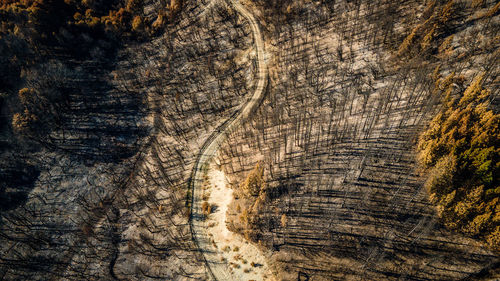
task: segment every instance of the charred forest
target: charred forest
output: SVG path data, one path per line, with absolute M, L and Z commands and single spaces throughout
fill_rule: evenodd
M 498 280 L 500 274 L 500 4 L 493 0 L 375 0 L 201 0 L 0 0 L 0 280 Z

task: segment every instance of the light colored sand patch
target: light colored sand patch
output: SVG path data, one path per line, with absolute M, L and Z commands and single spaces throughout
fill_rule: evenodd
M 228 206 L 231 202 L 233 197 L 232 195 L 233 191 L 226 184 L 226 178 L 223 172 L 217 169 L 212 162 L 208 171 L 208 176 L 211 187 L 208 191 L 211 194 L 207 201 L 217 207 L 207 219 L 209 227 L 208 232 L 217 247 L 221 261 L 225 259 L 230 266 L 232 275 L 234 280 L 273 280 L 272 276 L 262 251 L 253 244 L 245 240 L 243 237 L 228 230 L 225 223 Z

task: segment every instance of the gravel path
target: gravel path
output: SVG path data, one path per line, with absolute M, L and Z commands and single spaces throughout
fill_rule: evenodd
M 231 276 L 229 266 L 226 261 L 221 261 L 220 257 L 216 251 L 221 251 L 214 248 L 210 242 L 207 223 L 204 218 L 201 206 L 203 201 L 202 196 L 203 168 L 208 168 L 208 163 L 215 155 L 221 143 L 225 140 L 229 133 L 238 127 L 244 120 L 248 118 L 260 104 L 264 96 L 268 78 L 267 65 L 265 59 L 264 45 L 261 34 L 260 27 L 251 13 L 236 0 L 230 1 L 236 11 L 248 20 L 251 26 L 257 58 L 257 83 L 253 94 L 244 107 L 216 129 L 206 141 L 202 147 L 195 163 L 191 176 L 192 201 L 191 208 L 191 229 L 195 242 L 200 250 L 203 254 L 209 275 L 212 280 L 234 280 Z

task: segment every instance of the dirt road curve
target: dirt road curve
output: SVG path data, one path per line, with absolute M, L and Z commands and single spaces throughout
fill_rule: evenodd
M 215 156 L 220 144 L 223 142 L 229 133 L 240 125 L 242 121 L 249 117 L 260 104 L 264 96 L 268 76 L 267 65 L 265 60 L 264 45 L 261 34 L 260 28 L 252 14 L 236 0 L 232 0 L 231 3 L 236 11 L 248 20 L 251 26 L 257 58 L 257 83 L 253 94 L 244 107 L 221 125 L 213 132 L 203 145 L 197 158 L 191 175 L 190 188 L 192 189 L 191 220 L 191 228 L 193 236 L 198 247 L 203 254 L 211 279 L 216 280 L 231 280 L 231 276 L 228 264 L 217 259 L 217 251 L 210 242 L 207 230 L 207 226 L 203 219 L 202 208 L 202 191 L 201 187 L 202 181 L 202 167 Z

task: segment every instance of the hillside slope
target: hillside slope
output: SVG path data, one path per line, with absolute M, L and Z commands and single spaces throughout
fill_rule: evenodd
M 483 86 L 491 91 L 490 108 L 499 112 L 499 14 L 495 1 L 479 1 L 473 4 L 466 1 L 398 1 L 289 1 L 284 5 L 273 5 L 272 1 L 255 1 L 254 8 L 261 11 L 260 17 L 274 62 L 270 65 L 271 79 L 266 100 L 254 118 L 233 134 L 221 149 L 219 159 L 237 192 L 257 162 L 263 168 L 265 184 L 252 200 L 237 195 L 230 214 L 232 227 L 249 239 L 274 251 L 274 264 L 283 281 L 308 277 L 312 280 L 455 280 L 474 276 L 498 265 L 498 252 L 489 250 L 481 240 L 448 230 L 441 221 L 423 186 L 428 175 L 420 171 L 416 159 L 418 138 L 441 107 L 441 91 L 435 91 L 436 79 L 453 73 L 461 78 L 466 88 L 478 74 L 484 75 Z

